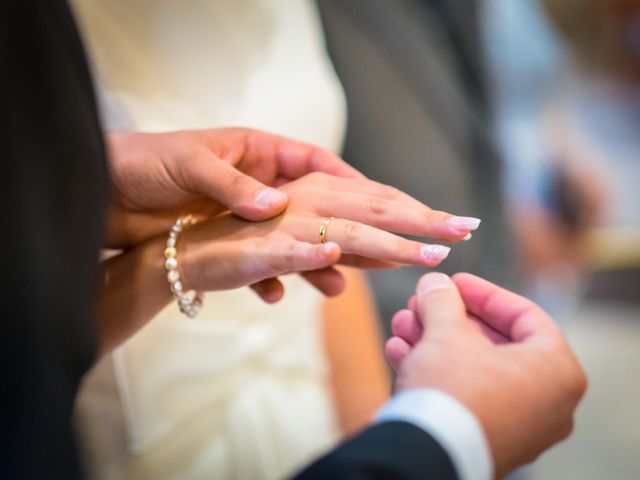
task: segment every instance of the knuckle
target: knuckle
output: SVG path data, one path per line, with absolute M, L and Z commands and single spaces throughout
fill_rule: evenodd
M 273 272 L 277 270 L 274 260 L 275 260 L 274 256 L 270 254 L 270 247 L 269 242 L 263 239 L 262 239 L 249 243 L 247 246 L 249 251 L 253 252 L 251 258 L 250 267 L 248 274 L 252 279 L 252 283 L 259 280 L 273 276 Z
M 565 440 L 573 433 L 574 427 L 574 422 L 573 415 L 569 414 L 562 418 L 559 422 L 555 424 L 553 432 L 550 432 L 549 438 L 547 443 L 550 446 L 554 444 Z
M 183 148 L 185 152 L 190 158 L 194 158 L 200 160 L 200 161 L 209 163 L 211 158 L 211 152 L 205 147 L 199 144 L 194 144 L 193 140 L 188 138 L 183 140 Z
M 360 225 L 354 222 L 346 222 L 344 229 L 344 237 L 346 241 L 351 242 L 357 242 L 359 238 L 361 229 Z
M 314 171 L 310 173 L 305 176 L 312 182 L 319 185 L 323 185 L 326 183 L 329 176 L 325 173 L 320 171 Z
M 170 139 L 174 147 L 184 154 L 195 156 L 202 154 L 205 149 L 199 141 L 194 141 L 194 135 L 192 131 L 186 130 L 170 132 L 163 137 Z M 157 139 L 161 139 L 155 134 L 150 134 Z
M 285 249 L 283 255 L 284 264 L 287 268 L 291 270 L 296 268 L 300 262 L 298 261 L 298 257 L 296 254 L 296 248 L 295 244 L 289 244 Z
M 389 198 L 395 195 L 400 195 L 400 190 L 390 185 L 376 181 L 371 180 L 370 183 L 375 187 L 375 191 L 382 196 Z
M 284 245 L 280 255 L 280 259 L 281 270 L 284 271 L 295 270 L 299 265 L 299 256 L 297 253 L 297 246 L 295 242 L 291 242 Z
M 535 451 L 534 451 L 527 455 L 524 459 L 524 463 L 529 464 L 533 463 L 539 459 L 542 454 L 544 450 L 540 449 Z
M 567 420 L 564 427 L 562 431 L 561 440 L 563 440 L 567 438 L 573 433 L 575 424 L 573 416 L 571 414 Z
M 250 259 L 251 268 L 249 273 L 252 278 L 252 283 L 276 276 L 287 269 L 283 266 L 284 256 L 279 242 L 277 237 L 267 236 L 266 237 L 256 238 L 248 242 L 242 250 L 242 254 Z
M 429 223 L 434 223 L 438 221 L 439 219 L 443 218 L 443 212 L 437 211 L 425 206 L 424 209 L 424 217 L 428 224 Z
M 393 255 L 404 260 L 412 259 L 417 255 L 419 255 L 419 247 L 408 240 L 402 237 L 390 234 L 390 241 L 380 242 L 379 246 L 381 250 Z
M 579 367 L 577 367 L 568 384 L 569 394 L 577 401 L 583 397 L 587 389 L 588 385 L 588 379 L 584 371 Z
M 391 186 L 386 186 L 386 192 L 389 198 L 394 199 L 399 198 L 402 194 L 402 193 L 398 188 Z
M 387 211 L 386 201 L 385 203 L 381 198 L 374 197 L 369 199 L 368 206 L 369 211 L 373 214 L 377 216 L 383 216 Z
M 393 251 L 398 252 L 406 252 L 408 249 L 408 245 L 409 241 L 403 238 L 398 236 L 394 236 L 392 241 L 392 245 Z
M 557 375 L 556 379 L 566 400 L 576 406 L 580 400 L 584 395 L 588 386 L 588 377 L 564 341 L 556 350 L 561 349 L 563 353 L 563 358 L 557 356 L 556 369 Z
M 229 185 L 229 189 L 233 196 L 241 195 L 245 193 L 247 189 L 253 187 L 253 183 L 248 177 L 238 172 L 231 180 Z

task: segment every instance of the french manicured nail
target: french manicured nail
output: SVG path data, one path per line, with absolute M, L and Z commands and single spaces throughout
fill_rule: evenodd
M 444 260 L 448 255 L 452 248 L 446 246 L 440 245 L 425 245 L 421 247 L 421 254 L 422 258 L 429 260 Z
M 471 239 L 472 237 L 472 233 L 469 232 L 469 233 L 462 238 L 462 241 L 467 241 Z
M 451 288 L 455 287 L 451 279 L 445 274 L 437 272 L 432 272 L 423 276 L 420 280 L 417 286 L 417 292 L 423 295 L 429 292 L 441 289 Z
M 476 230 L 479 226 L 482 220 L 474 217 L 464 217 L 452 216 L 447 221 L 449 225 L 457 229 L 466 230 Z
M 286 194 L 279 190 L 271 188 L 265 188 L 258 192 L 255 198 L 257 204 L 263 207 L 269 207 L 273 205 L 281 202 L 286 199 Z

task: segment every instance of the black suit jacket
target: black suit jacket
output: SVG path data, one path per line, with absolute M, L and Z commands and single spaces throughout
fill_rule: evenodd
M 0 479 L 72 479 L 80 476 L 70 423 L 73 399 L 81 377 L 93 361 L 95 338 L 92 317 L 98 274 L 98 250 L 103 238 L 103 211 L 106 195 L 106 162 L 90 79 L 80 43 L 67 5 L 61 0 L 1 0 L 0 6 L 0 157 L 2 161 L 0 192 L 2 226 L 0 234 L 2 317 L 0 324 Z
M 316 480 L 324 479 L 352 480 L 453 480 L 458 478 L 452 462 L 442 447 L 429 435 L 420 429 L 408 423 L 394 421 L 380 424 L 371 427 L 313 464 L 295 478 L 299 480 Z
M 81 44 L 66 3 L 62 0 L 3 0 L 0 4 L 0 97 L 3 103 L 0 118 L 0 155 L 2 159 L 2 214 L 1 249 L 3 316 L 1 324 L 0 377 L 3 383 L 0 398 L 0 479 L 73 479 L 82 477 L 70 422 L 73 400 L 82 376 L 89 367 L 95 354 L 94 309 L 99 274 L 98 255 L 103 236 L 107 175 L 104 146 L 89 75 Z M 372 427 L 300 474 L 302 479 L 328 478 L 372 479 L 455 478 L 452 465 L 444 451 L 431 437 L 411 425 L 396 422 Z

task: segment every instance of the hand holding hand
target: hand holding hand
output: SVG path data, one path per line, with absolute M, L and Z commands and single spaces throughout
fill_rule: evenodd
M 484 427 L 493 455 L 497 475 L 501 477 L 518 466 L 530 462 L 551 445 L 567 437 L 572 429 L 574 411 L 586 388 L 586 377 L 558 327 L 540 308 L 528 300 L 469 274 L 457 274 L 451 279 L 444 274 L 432 273 L 424 276 L 418 284 L 416 295 L 410 300 L 408 309 L 397 312 L 392 324 L 394 335 L 386 344 L 387 359 L 398 372 L 397 389 L 402 390 L 420 388 L 435 388 L 451 395 L 469 408 Z
M 452 241 L 462 239 L 478 227 L 480 220 L 436 211 L 394 188 L 371 181 L 358 174 L 350 175 L 348 168 L 342 177 L 315 172 L 288 183 L 285 178 L 301 173 L 299 160 L 305 156 L 295 154 L 295 167 L 283 167 L 270 173 L 272 182 L 282 183 L 281 189 L 289 203 L 288 208 L 275 218 L 260 222 L 248 221 L 228 211 L 183 230 L 177 243 L 178 270 L 184 290 L 212 291 L 230 289 L 249 285 L 267 302 L 279 301 L 284 289 L 276 276 L 289 273 L 298 273 L 327 295 L 335 295 L 344 288 L 344 279 L 333 266 L 337 262 L 363 267 L 393 267 L 403 264 L 432 266 L 441 262 L 449 252 L 449 247 L 408 240 L 389 232 L 403 233 Z M 160 234 L 105 262 L 100 305 L 101 352 L 106 352 L 128 338 L 170 301 L 163 255 L 167 242 L 167 233 Z M 130 185 L 124 197 L 129 207 L 117 207 L 125 218 L 139 218 L 143 225 L 120 231 L 120 238 L 128 241 L 159 229 L 163 233 L 176 219 L 164 217 L 169 210 L 159 212 L 145 209 L 169 207 L 161 188 L 167 188 L 175 204 L 194 195 L 178 187 L 184 180 L 174 181 L 161 169 L 154 180 L 150 180 L 155 186 L 139 197 Z M 213 214 L 226 207 L 201 198 L 195 202 L 207 203 Z M 331 217 L 337 217 L 326 225 L 325 245 L 321 243 L 320 228 Z M 222 160 L 207 160 L 206 169 L 212 165 L 224 164 Z M 291 153 L 280 152 L 282 162 Z M 315 155 L 309 152 L 310 169 Z M 140 178 L 145 179 L 147 173 L 139 171 Z M 293 145 L 284 140 L 285 150 Z M 334 166 L 340 170 L 343 164 L 334 162 Z M 327 153 L 316 152 L 320 158 Z M 158 196 L 149 198 L 148 192 Z
M 258 221 L 274 217 L 286 208 L 288 200 L 285 193 L 274 188 L 288 181 L 316 171 L 349 178 L 363 178 L 362 174 L 348 165 L 336 155 L 323 149 L 281 137 L 249 129 L 227 128 L 154 134 L 146 133 L 114 132 L 108 135 L 112 197 L 108 213 L 107 246 L 114 248 L 130 247 L 161 232 L 167 231 L 179 215 L 194 214 L 202 218 L 208 218 L 228 209 L 246 220 Z

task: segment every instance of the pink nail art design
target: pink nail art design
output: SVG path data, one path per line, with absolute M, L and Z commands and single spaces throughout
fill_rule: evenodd
M 421 247 L 421 254 L 422 258 L 433 261 L 440 260 L 444 260 L 448 255 L 452 248 L 446 246 L 440 245 L 425 245 Z

